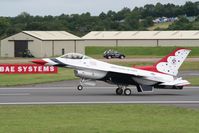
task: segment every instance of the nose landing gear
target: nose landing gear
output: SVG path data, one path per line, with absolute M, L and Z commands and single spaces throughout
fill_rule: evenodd
M 83 86 L 82 85 L 78 85 L 77 88 L 80 92 L 81 91 L 83 90 Z
M 83 88 L 83 86 L 95 86 L 96 85 L 96 81 L 94 80 L 89 79 L 81 78 L 80 83 L 77 87 L 77 88 L 80 92 Z

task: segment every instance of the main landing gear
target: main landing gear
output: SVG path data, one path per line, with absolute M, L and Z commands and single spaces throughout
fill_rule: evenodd
M 124 95 L 128 95 L 126 96 L 131 95 L 131 89 L 127 88 L 126 89 L 126 85 L 125 87 L 123 86 L 118 86 L 118 88 L 116 90 L 116 94 L 118 95 L 122 95 L 124 92 Z

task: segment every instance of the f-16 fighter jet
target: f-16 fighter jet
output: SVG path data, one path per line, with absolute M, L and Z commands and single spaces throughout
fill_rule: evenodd
M 74 74 L 81 79 L 80 83 L 77 87 L 78 90 L 82 90 L 86 86 L 90 85 L 92 86 L 96 85 L 96 80 L 104 81 L 111 84 L 115 84 L 117 86 L 116 91 L 116 95 L 131 95 L 131 90 L 128 86 L 136 86 L 138 92 L 153 91 L 154 88 L 161 89 L 181 89 L 185 86 L 191 84 L 187 80 L 183 80 L 181 77 L 177 77 L 178 71 L 180 67 L 190 52 L 190 49 L 182 48 L 178 48 L 157 62 L 152 66 L 133 67 L 129 67 L 121 66 L 97 60 L 82 54 L 76 53 L 69 53 L 59 57 L 55 58 L 46 58 L 37 60 L 33 60 L 32 62 L 38 64 L 51 66 L 55 66 L 74 69 Z

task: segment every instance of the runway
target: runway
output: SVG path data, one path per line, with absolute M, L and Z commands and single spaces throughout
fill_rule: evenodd
M 154 90 L 154 92 L 142 93 L 138 93 L 135 87 L 130 87 L 132 90 L 132 95 L 128 96 L 117 96 L 115 93 L 116 86 L 114 86 L 101 82 L 97 82 L 97 86 L 93 87 L 85 87 L 82 91 L 78 91 L 76 88 L 79 82 L 78 80 L 74 80 L 70 81 L 65 81 L 53 83 L 33 85 L 22 86 L 18 87 L 14 87 L 0 88 L 0 105 L 9 104 L 66 104 L 94 104 L 107 103 L 118 104 L 116 103 L 127 104 L 173 104 L 185 106 L 190 106 L 199 107 L 199 87 L 186 87 L 182 90 Z

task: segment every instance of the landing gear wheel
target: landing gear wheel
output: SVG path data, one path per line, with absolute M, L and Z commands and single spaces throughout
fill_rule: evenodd
M 83 86 L 82 85 L 78 85 L 77 88 L 80 92 L 83 88 Z
M 131 90 L 128 88 L 127 87 L 124 91 L 124 94 L 127 95 L 131 95 Z
M 117 96 L 118 95 L 122 95 L 123 93 L 123 89 L 121 88 L 117 88 L 116 91 Z

